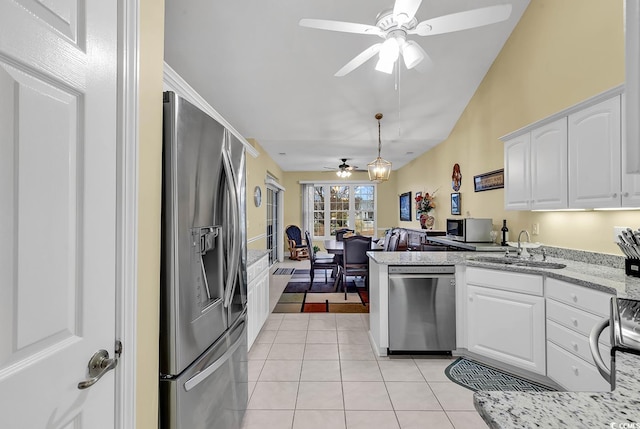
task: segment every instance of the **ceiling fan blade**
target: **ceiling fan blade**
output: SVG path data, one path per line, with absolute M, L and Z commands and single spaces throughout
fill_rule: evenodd
M 355 57 L 339 70 L 335 74 L 336 77 L 341 77 L 349 73 L 377 54 L 380 50 L 382 43 L 378 43 L 369 47 Z
M 422 73 L 425 73 L 432 69 L 434 65 L 433 61 L 427 53 L 417 42 L 408 39 L 407 43 L 412 46 L 419 50 L 423 56 L 422 60 L 416 65 L 412 67 Z
M 488 25 L 503 21 L 509 18 L 511 13 L 512 7 L 509 3 L 504 5 L 498 5 L 461 12 L 442 16 L 420 22 L 415 28 L 407 33 L 412 34 L 417 34 L 421 36 L 435 35 L 459 31 Z
M 300 26 L 324 30 L 344 32 L 350 33 L 363 34 L 381 35 L 381 29 L 375 26 L 363 24 L 330 20 L 314 19 L 302 19 L 298 22 Z
M 421 4 L 422 0 L 396 0 L 393 11 L 393 15 L 397 17 L 403 15 L 407 17 L 404 18 L 404 22 L 410 21 L 414 17 L 416 12 Z

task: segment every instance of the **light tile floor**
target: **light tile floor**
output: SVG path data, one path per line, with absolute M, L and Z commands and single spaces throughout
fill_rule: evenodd
M 243 428 L 278 429 L 390 428 L 401 429 L 427 428 L 442 429 L 470 429 L 487 427 L 474 409 L 471 391 L 452 383 L 444 374 L 444 369 L 453 361 L 452 357 L 412 356 L 377 357 L 367 340 L 368 314 L 313 314 L 271 314 L 249 354 L 249 401 Z
M 422 428 L 445 429 L 488 428 L 473 407 L 472 392 L 453 383 L 444 374 L 444 369 L 454 360 L 449 357 L 414 356 L 380 357 L 375 355 L 368 339 L 368 314 L 275 314 L 270 315 L 249 353 L 249 402 L 242 429 L 415 429 Z M 272 309 L 289 276 L 271 276 Z M 308 261 L 278 265 L 308 268 Z

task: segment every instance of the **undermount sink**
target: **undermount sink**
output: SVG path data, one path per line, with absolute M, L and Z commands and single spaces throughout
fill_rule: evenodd
M 541 268 L 554 269 L 561 269 L 566 267 L 566 264 L 544 261 L 539 261 L 520 259 L 512 257 L 481 256 L 476 256 L 468 259 L 473 261 L 493 263 L 499 264 L 520 266 L 529 267 Z

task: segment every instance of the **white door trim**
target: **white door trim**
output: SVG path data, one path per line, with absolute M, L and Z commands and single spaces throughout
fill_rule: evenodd
M 139 91 L 138 87 L 139 71 L 139 0 L 120 0 L 118 23 L 119 52 L 118 83 L 118 162 L 117 241 L 117 269 L 116 300 L 117 304 L 116 325 L 116 336 L 123 344 L 123 350 L 116 373 L 115 410 L 115 428 L 120 429 L 132 428 L 136 426 L 136 371 L 137 349 L 137 256 L 138 184 L 138 151 Z

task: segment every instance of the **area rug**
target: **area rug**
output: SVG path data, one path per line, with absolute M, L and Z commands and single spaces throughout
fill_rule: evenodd
M 294 273 L 295 269 L 293 268 L 277 268 L 273 273 L 273 275 L 291 275 Z
M 331 278 L 329 273 L 325 284 L 323 270 L 316 270 L 313 284 L 311 288 L 309 269 L 296 269 L 281 296 L 273 311 L 275 313 L 297 313 L 301 312 L 308 313 L 326 312 L 333 313 L 369 313 L 369 298 L 363 279 L 348 277 L 347 282 L 347 297 L 346 301 L 341 285 L 334 291 L 335 279 Z
M 510 391 L 543 392 L 554 391 L 553 389 L 507 373 L 502 371 L 462 357 L 460 357 L 445 369 L 445 373 L 450 380 L 464 387 L 474 391 Z

